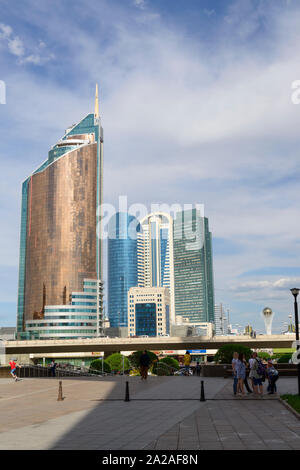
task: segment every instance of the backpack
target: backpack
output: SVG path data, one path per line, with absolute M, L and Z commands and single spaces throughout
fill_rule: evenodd
M 263 363 L 260 361 L 256 359 L 256 360 L 258 364 L 257 371 L 258 375 L 263 376 L 261 377 L 265 377 L 266 373 L 266 369 Z

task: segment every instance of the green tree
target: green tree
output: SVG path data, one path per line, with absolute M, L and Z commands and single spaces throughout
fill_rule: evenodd
M 135 351 L 135 352 L 131 354 L 128 358 L 131 366 L 135 368 L 138 368 L 140 365 L 140 358 L 142 354 L 143 351 Z M 157 362 L 158 358 L 154 353 L 150 351 L 146 351 L 150 359 L 150 367 L 156 360 Z
M 229 343 L 231 344 L 226 344 L 222 346 L 221 346 L 214 357 L 214 361 L 223 364 L 231 364 L 233 356 L 233 353 L 236 352 L 245 354 L 245 357 L 247 361 L 250 359 L 252 353 L 251 349 L 245 346 L 238 344 L 233 344 Z
M 110 367 L 112 372 L 119 372 L 123 370 L 123 355 L 119 353 L 114 353 L 107 357 L 106 361 L 109 365 Z M 130 369 L 130 364 L 128 358 L 124 356 L 124 370 L 127 371 Z
M 174 369 L 177 370 L 179 369 L 179 364 L 177 360 L 171 357 L 165 357 L 158 361 L 153 363 L 151 371 L 154 374 L 161 376 L 166 376 L 173 375 L 174 373 Z
M 267 360 L 271 358 L 271 355 L 269 353 L 265 352 L 258 352 L 258 357 L 264 360 Z
M 92 370 L 102 371 L 102 359 L 96 359 L 90 363 L 90 372 L 94 371 Z M 103 369 L 105 373 L 109 373 L 111 372 L 111 368 L 109 364 L 104 359 L 103 368 Z

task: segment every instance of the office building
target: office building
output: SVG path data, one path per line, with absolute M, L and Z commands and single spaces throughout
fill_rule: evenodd
M 127 295 L 130 287 L 138 285 L 137 266 L 137 233 L 136 235 L 138 221 L 135 217 L 126 213 L 117 213 L 109 220 L 108 235 L 108 315 L 111 328 L 127 327 L 128 314 L 127 305 Z
M 156 212 L 148 215 L 141 220 L 140 227 L 137 236 L 138 264 L 138 286 L 143 288 L 152 287 L 165 287 L 169 289 L 170 295 L 170 311 L 171 321 L 175 322 L 174 291 L 174 278 L 173 255 L 173 219 L 169 214 L 161 212 Z
M 83 283 L 83 292 L 73 292 L 68 303 L 66 304 L 54 306 L 45 306 L 45 310 L 43 319 L 34 319 L 26 321 L 26 338 L 31 339 L 60 339 L 87 338 L 99 336 L 103 336 L 103 325 L 101 313 L 99 318 L 98 312 L 102 312 L 103 292 L 103 282 L 91 279 L 85 279 Z
M 128 336 L 154 336 L 169 335 L 170 331 L 170 294 L 168 288 L 158 287 L 149 287 L 145 288 L 137 287 L 131 287 L 128 292 Z
M 21 224 L 19 276 L 17 322 L 17 334 L 19 338 L 25 337 L 26 325 L 28 321 L 45 319 L 46 307 L 61 305 L 66 305 L 73 292 L 81 292 L 85 279 L 102 280 L 101 227 L 101 214 L 96 210 L 101 207 L 103 187 L 103 132 L 99 116 L 98 91 L 96 88 L 95 112 L 87 115 L 81 121 L 67 129 L 62 138 L 50 149 L 47 158 L 22 184 Z M 98 325 L 102 313 L 98 311 Z
M 215 329 L 216 335 L 227 335 L 228 333 L 228 319 L 226 316 L 224 308 L 222 304 L 223 303 L 219 304 L 215 304 Z
M 214 292 L 213 277 L 212 254 L 212 241 L 207 218 L 201 216 L 200 211 L 193 209 L 192 210 L 177 212 L 174 222 L 174 271 L 175 309 L 176 317 L 180 316 L 188 318 L 190 322 L 195 324 L 203 322 L 214 323 Z

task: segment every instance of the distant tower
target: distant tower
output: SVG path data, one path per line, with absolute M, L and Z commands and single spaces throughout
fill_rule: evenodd
M 264 320 L 266 332 L 267 335 L 271 335 L 272 334 L 271 329 L 272 331 L 272 323 L 274 315 L 274 314 L 271 308 L 267 307 L 265 308 L 264 308 L 262 313 Z

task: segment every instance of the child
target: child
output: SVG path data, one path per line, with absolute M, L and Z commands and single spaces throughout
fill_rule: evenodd
M 270 394 L 274 394 L 274 391 L 277 391 L 276 384 L 277 379 L 278 381 L 278 372 L 275 368 L 271 360 L 268 360 L 267 369 L 267 374 L 269 382 L 268 390 L 271 390 L 267 393 Z

